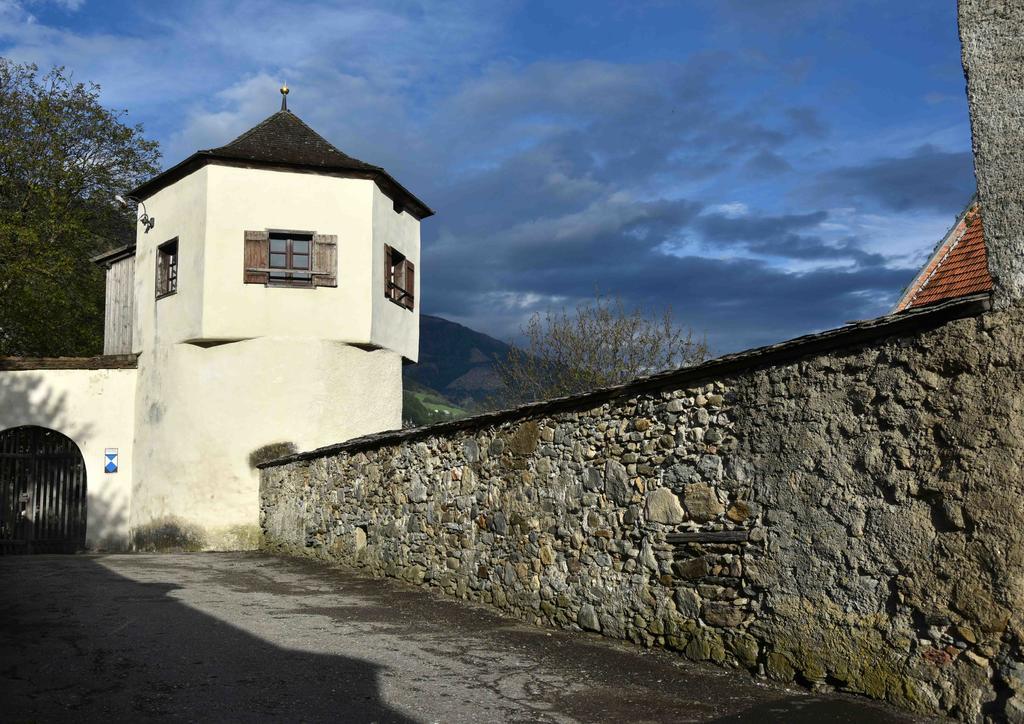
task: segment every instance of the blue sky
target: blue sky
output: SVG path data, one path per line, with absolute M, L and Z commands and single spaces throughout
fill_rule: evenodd
M 975 189 L 954 0 L 706 0 L 605 2 L 323 2 L 178 0 L 174 2 L 0 0 L 0 53 L 18 61 L 65 65 L 78 79 L 99 82 L 105 104 L 124 109 L 162 144 L 166 166 L 198 149 L 222 144 L 278 109 L 280 82 L 289 82 L 291 109 L 344 151 L 388 170 L 439 212 L 423 224 L 422 308 L 507 340 L 536 309 L 574 305 L 598 289 L 651 309 L 670 304 L 677 318 L 706 334 L 716 352 L 729 352 L 885 313 Z

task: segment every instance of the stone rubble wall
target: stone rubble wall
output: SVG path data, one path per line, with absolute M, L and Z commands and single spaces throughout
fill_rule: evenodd
M 958 20 L 972 134 L 974 165 L 982 217 L 984 221 L 988 268 L 993 281 L 995 306 L 1002 307 L 1024 298 L 1024 143 L 1024 35 L 1024 4 L 1017 0 L 958 0 Z
M 1024 503 L 1024 340 L 1020 334 L 1024 310 L 1015 307 L 903 334 L 660 391 L 631 394 L 601 404 L 434 435 L 418 440 L 383 443 L 265 468 L 262 472 L 262 521 L 267 549 L 344 563 L 488 605 L 526 622 L 595 632 L 762 674 L 779 681 L 858 692 L 922 713 L 944 712 L 966 720 L 1019 718 L 1024 697 Z

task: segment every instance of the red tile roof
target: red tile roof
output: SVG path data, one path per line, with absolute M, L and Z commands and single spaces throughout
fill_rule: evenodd
M 973 202 L 934 252 L 930 260 L 906 290 L 895 311 L 916 308 L 992 289 L 992 281 L 988 271 L 982 220 L 977 202 Z

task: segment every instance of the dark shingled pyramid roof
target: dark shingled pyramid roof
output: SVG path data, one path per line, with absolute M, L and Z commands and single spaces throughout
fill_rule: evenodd
M 312 172 L 319 172 L 351 177 L 372 179 L 396 204 L 421 219 L 434 214 L 430 208 L 401 185 L 382 168 L 361 161 L 342 152 L 290 111 L 280 110 L 225 145 L 197 152 L 180 163 L 139 186 L 131 192 L 131 197 L 143 199 L 209 163 Z
M 351 168 L 356 170 L 379 171 L 384 169 L 363 162 L 340 151 L 290 111 L 283 110 L 273 114 L 226 145 L 205 151 L 219 158 L 233 158 L 251 161 L 290 164 L 328 168 Z

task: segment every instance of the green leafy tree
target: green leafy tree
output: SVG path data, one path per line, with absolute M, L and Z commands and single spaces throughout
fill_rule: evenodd
M 123 121 L 127 111 L 108 110 L 99 102 L 99 85 L 75 82 L 63 68 L 55 68 L 41 76 L 36 65 L 14 63 L 0 56 L 0 355 L 92 355 L 102 350 L 104 272 L 89 261 L 92 256 L 135 238 L 135 212 L 118 207 L 112 199 L 158 171 L 159 152 L 157 143 L 144 138 L 141 126 L 127 126 Z
M 641 309 L 627 310 L 620 298 L 605 296 L 597 293 L 594 300 L 578 306 L 572 313 L 563 310 L 534 314 L 522 329 L 524 344 L 511 348 L 506 359 L 495 366 L 502 385 L 494 403 L 503 407 L 580 393 L 625 382 L 661 371 L 700 363 L 708 357 L 709 349 L 705 339 L 696 337 L 692 329 L 679 326 L 673 320 L 671 309 L 667 308 L 657 317 L 650 317 Z

